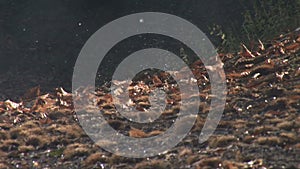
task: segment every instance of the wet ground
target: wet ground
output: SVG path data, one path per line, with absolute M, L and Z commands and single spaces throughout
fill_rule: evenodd
M 179 109 L 187 109 L 194 104 L 193 97 L 199 97 L 201 102 L 197 119 L 190 133 L 175 147 L 159 155 L 148 158 L 127 158 L 115 155 L 104 150 L 93 142 L 80 127 L 76 113 L 74 112 L 71 94 L 59 87 L 49 93 L 41 92 L 39 87 L 33 88 L 22 96 L 12 101 L 3 99 L 0 103 L 0 168 L 177 168 L 269 168 L 300 168 L 300 52 L 300 31 L 295 31 L 276 38 L 269 42 L 257 43 L 254 49 L 248 49 L 244 46 L 240 53 L 230 54 L 218 54 L 224 64 L 225 76 L 220 75 L 220 78 L 226 78 L 228 90 L 225 108 L 222 118 L 215 132 L 206 142 L 198 144 L 198 136 L 203 126 L 209 110 L 209 103 L 215 96 L 210 93 L 210 83 L 204 67 L 200 61 L 192 63 L 191 68 L 197 79 L 184 79 L 186 67 L 180 72 L 186 84 L 197 81 L 200 91 L 199 96 L 192 95 L 178 96 L 178 87 L 169 75 L 163 72 L 157 72 L 150 76 L 142 76 L 130 87 L 131 103 L 139 110 L 146 111 L 151 107 L 148 96 L 151 89 L 157 88 L 170 92 L 165 102 L 170 105 L 152 125 L 144 125 L 127 121 L 113 108 L 118 102 L 112 103 L 111 97 L 106 86 L 102 86 L 94 93 L 89 93 L 86 88 L 79 89 L 84 94 L 95 101 L 95 105 L 99 108 L 110 125 L 116 130 L 125 135 L 138 138 L 155 136 L 164 132 L 176 120 Z M 3 86 L 7 78 L 15 78 L 16 84 L 21 84 L 24 79 L 36 79 L 25 73 L 19 76 L 6 75 L 1 78 Z M 116 87 L 112 90 L 118 95 L 124 93 L 121 81 L 114 81 Z M 181 97 L 191 98 L 190 105 L 186 105 L 180 108 Z M 89 111 L 89 107 L 82 105 L 81 109 Z M 217 69 L 219 65 L 211 65 L 210 69 Z M 3 92 L 6 93 L 14 92 L 18 95 L 18 90 Z M 108 141 L 101 144 L 114 144 Z M 76 96 L 75 100 L 81 98 Z M 181 131 L 179 126 L 177 131 Z

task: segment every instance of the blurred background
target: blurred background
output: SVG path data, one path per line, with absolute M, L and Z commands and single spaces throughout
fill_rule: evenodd
M 33 0 L 0 0 L 0 86 L 2 98 L 7 98 L 13 95 L 18 95 L 28 88 L 38 85 L 42 85 L 44 90 L 48 90 L 54 87 L 61 86 L 70 89 L 73 68 L 77 57 L 84 44 L 93 33 L 109 22 L 122 16 L 139 12 L 163 12 L 173 14 L 183 18 L 198 26 L 210 39 L 220 52 L 235 52 L 239 50 L 240 43 L 244 43 L 251 48 L 259 39 L 264 42 L 269 41 L 273 37 L 297 28 L 300 24 L 300 0 L 271 0 L 267 1 L 257 0 L 252 1 L 242 0 L 229 0 L 225 1 L 211 0 L 153 0 L 149 1 L 133 0 L 124 0 L 120 1 L 114 0 L 107 1 L 101 0 L 41 0 L 37 1 Z M 113 58 L 119 60 L 118 55 Z

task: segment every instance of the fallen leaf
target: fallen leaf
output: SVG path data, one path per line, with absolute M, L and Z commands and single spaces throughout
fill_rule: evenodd
M 141 138 L 147 137 L 147 134 L 143 131 L 132 127 L 130 131 L 129 130 L 129 135 L 130 137 Z
M 242 49 L 241 50 L 239 53 L 240 55 L 246 58 L 254 58 L 255 57 L 247 47 L 243 44 L 241 44 Z

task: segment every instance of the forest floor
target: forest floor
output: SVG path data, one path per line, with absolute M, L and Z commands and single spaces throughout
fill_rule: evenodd
M 39 87 L 33 88 L 20 97 L 18 101 L 4 100 L 0 101 L 0 168 L 163 168 L 226 168 L 230 169 L 239 168 L 300 168 L 300 31 L 294 31 L 274 39 L 267 43 L 259 43 L 250 50 L 244 46 L 240 53 L 231 54 L 218 54 L 222 61 L 226 76 L 222 77 L 227 81 L 227 95 L 225 109 L 221 120 L 213 135 L 205 143 L 198 144 L 198 137 L 209 111 L 209 103 L 214 96 L 210 94 L 210 83 L 203 64 L 199 61 L 191 64 L 191 69 L 195 75 L 200 91 L 200 110 L 195 123 L 189 134 L 175 147 L 157 156 L 146 158 L 129 158 L 118 156 L 106 151 L 92 141 L 81 127 L 73 105 L 73 99 L 78 99 L 59 87 L 49 93 L 41 92 Z M 105 85 L 101 87 L 94 93 L 85 93 L 84 88 L 80 90 L 90 98 L 95 98 L 96 103 L 111 126 L 122 134 L 138 138 L 155 136 L 164 132 L 174 121 L 179 108 L 180 97 L 176 85 L 170 85 L 173 83 L 169 75 L 163 72 L 159 72 L 147 78 L 145 84 L 138 81 L 132 84 L 131 92 L 133 103 L 142 110 L 149 108 L 150 104 L 147 97 L 151 88 L 158 87 L 175 92 L 169 95 L 167 103 L 171 105 L 155 122 L 153 126 L 145 126 L 141 124 L 132 124 L 122 118 L 115 108 L 110 95 Z M 5 76 L 1 78 L 1 90 L 5 93 L 14 93 L 18 96 L 21 92 L 14 90 L 5 91 L 5 78 L 18 78 L 20 85 L 24 79 L 36 79 L 28 74 L 21 77 Z M 116 86 L 115 92 L 119 94 L 125 93 L 121 82 L 113 82 Z M 184 68 L 179 74 L 184 78 L 185 72 Z M 185 97 L 195 97 L 193 94 Z M 189 83 L 190 79 L 185 82 Z

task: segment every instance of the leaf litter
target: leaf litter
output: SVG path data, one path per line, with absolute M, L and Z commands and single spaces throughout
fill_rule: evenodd
M 185 139 L 172 149 L 154 157 L 142 159 L 131 159 L 114 155 L 102 149 L 89 138 L 82 129 L 74 112 L 73 99 L 78 99 L 83 96 L 74 96 L 60 87 L 56 88 L 52 93 L 42 93 L 39 86 L 32 88 L 22 96 L 19 103 L 8 99 L 0 102 L 0 168 L 177 168 L 226 168 L 230 169 L 239 168 L 300 168 L 300 55 L 300 31 L 295 31 L 272 40 L 267 48 L 262 41 L 258 40 L 256 49 L 250 50 L 243 44 L 241 44 L 241 52 L 234 54 L 218 54 L 224 64 L 212 65 L 206 68 L 216 72 L 223 67 L 227 75 L 220 75 L 221 78 L 226 79 L 228 90 L 226 104 L 222 119 L 212 137 L 202 144 L 198 144 L 198 137 L 203 126 L 209 110 L 209 103 L 214 96 L 210 94 L 210 85 L 208 76 L 201 61 L 197 61 L 191 64 L 190 68 L 195 75 L 195 79 L 185 79 L 186 67 L 179 72 L 157 72 L 151 76 L 139 76 L 136 81 L 132 81 L 128 89 L 130 98 L 126 104 L 113 101 L 108 84 L 99 88 L 93 93 L 83 92 L 90 91 L 85 88 L 80 89 L 101 111 L 110 125 L 121 134 L 137 138 L 150 137 L 161 134 L 169 128 L 178 117 L 178 112 L 182 109 L 187 109 L 194 104 L 199 104 L 192 98 L 199 97 L 201 101 L 199 105 L 199 113 L 195 125 Z M 119 104 L 125 108 L 134 108 L 147 114 L 148 110 L 155 101 L 149 101 L 149 94 L 157 88 L 165 92 L 166 107 L 159 118 L 148 124 L 135 123 L 125 118 L 115 110 L 115 106 Z M 182 77 L 184 83 L 197 82 L 200 94 L 180 95 L 180 90 L 173 78 L 171 73 L 176 73 Z M 113 81 L 116 88 L 112 89 L 115 95 L 122 96 L 125 92 L 123 85 L 125 81 Z M 184 98 L 190 99 L 190 105 L 181 105 L 179 101 Z M 83 104 L 81 108 L 86 110 L 91 109 Z M 108 141 L 102 144 L 114 144 Z

